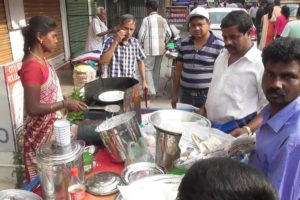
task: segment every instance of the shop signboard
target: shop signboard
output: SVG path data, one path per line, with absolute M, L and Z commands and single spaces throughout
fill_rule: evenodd
M 0 102 L 1 114 L 2 116 L 0 122 L 0 151 L 11 152 L 16 150 L 16 140 L 17 136 L 22 128 L 23 124 L 23 114 L 24 94 L 22 85 L 19 77 L 17 73 L 20 68 L 22 64 L 21 62 L 15 62 L 17 63 L 12 63 L 8 65 L 0 67 Z

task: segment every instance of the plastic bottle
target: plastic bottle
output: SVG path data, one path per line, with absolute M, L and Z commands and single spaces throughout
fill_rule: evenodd
M 71 167 L 71 178 L 69 184 L 68 190 L 69 196 L 69 200 L 83 200 L 85 196 L 85 186 L 80 180 L 78 176 L 78 169 L 77 167 L 73 167 L 72 169 Z

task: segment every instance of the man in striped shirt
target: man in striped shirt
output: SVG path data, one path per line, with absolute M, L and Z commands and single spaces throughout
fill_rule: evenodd
M 184 38 L 179 46 L 178 63 L 177 61 L 173 83 L 172 98 L 171 103 L 173 108 L 176 108 L 176 104 L 178 101 L 178 93 L 180 87 L 180 102 L 193 105 L 193 106 L 200 107 L 205 104 L 207 94 L 211 81 L 213 72 L 213 68 L 215 60 L 224 46 L 223 41 L 215 36 L 210 30 L 210 24 L 208 11 L 202 7 L 197 7 L 192 11 L 188 17 L 188 24 L 191 35 L 186 38 Z
M 151 94 L 154 95 L 158 92 L 159 87 L 160 73 L 162 59 L 165 52 L 165 43 L 170 39 L 171 35 L 171 31 L 169 26 L 164 18 L 157 13 L 158 5 L 157 1 L 150 0 L 146 2 L 147 12 L 148 16 L 144 18 L 138 35 L 139 41 L 147 57 L 145 58 L 146 76 L 147 80 Z
M 141 76 L 141 82 L 143 89 L 148 89 L 145 77 L 145 69 L 143 59 L 146 57 L 140 46 L 137 39 L 131 36 L 135 30 L 136 24 L 136 20 L 134 16 L 130 14 L 126 14 L 121 16 L 120 23 L 118 27 L 119 31 L 115 35 L 111 36 L 105 40 L 100 59 L 102 64 L 108 64 L 109 77 L 127 77 L 136 78 L 136 73 L 137 65 Z

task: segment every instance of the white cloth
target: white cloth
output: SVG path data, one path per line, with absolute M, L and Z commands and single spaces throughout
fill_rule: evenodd
M 106 36 L 104 36 L 100 37 L 96 35 L 102 32 L 107 31 L 107 28 L 105 24 L 100 20 L 98 16 L 94 16 L 88 28 L 88 33 L 86 42 L 85 47 L 85 52 L 97 50 L 102 50 L 102 46 L 104 41 L 106 38 Z
M 222 124 L 235 119 L 241 119 L 254 112 L 260 111 L 267 102 L 261 86 L 261 81 L 264 70 L 261 55 L 261 51 L 257 49 L 256 45 L 253 45 L 245 55 L 229 66 L 228 65 L 229 53 L 225 48 L 221 53 L 216 60 L 215 63 L 211 86 L 208 92 L 207 100 L 205 105 L 208 119 L 215 123 Z
M 156 12 L 152 12 L 149 16 L 145 17 L 142 22 L 141 27 L 138 34 L 139 41 L 146 56 L 151 55 L 153 56 L 162 55 L 165 53 L 165 44 L 170 38 L 172 34 L 169 26 L 166 20 L 162 17 Z
M 249 14 L 251 18 L 256 18 L 256 14 L 258 10 L 258 7 L 256 7 L 252 6 L 249 10 Z

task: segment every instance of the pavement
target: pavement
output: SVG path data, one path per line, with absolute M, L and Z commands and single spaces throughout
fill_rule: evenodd
M 171 108 L 171 89 L 172 85 L 171 74 L 172 60 L 164 56 L 162 62 L 161 67 L 160 88 L 156 97 L 151 97 L 151 98 L 148 103 L 148 107 L 153 108 Z M 68 67 L 57 70 L 57 74 L 59 78 L 63 94 L 63 95 L 68 96 L 71 94 L 74 87 L 72 75 L 73 71 L 71 67 Z M 141 101 L 141 107 L 145 107 L 145 103 Z

